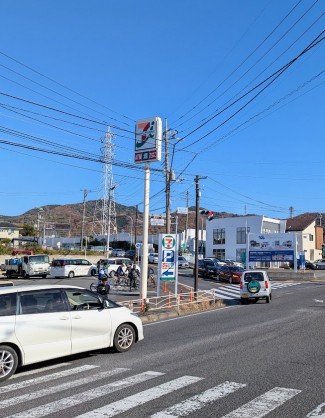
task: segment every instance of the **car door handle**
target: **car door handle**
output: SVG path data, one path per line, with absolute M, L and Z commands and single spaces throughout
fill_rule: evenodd
M 69 320 L 69 316 L 63 316 L 58 319 L 62 320 Z
M 79 315 L 77 316 L 73 316 L 72 319 L 81 319 L 81 316 Z

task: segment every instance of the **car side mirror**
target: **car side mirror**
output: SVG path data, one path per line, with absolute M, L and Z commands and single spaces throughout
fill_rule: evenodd
M 102 303 L 103 303 L 104 308 L 107 309 L 110 307 L 109 301 L 106 299 L 104 299 Z

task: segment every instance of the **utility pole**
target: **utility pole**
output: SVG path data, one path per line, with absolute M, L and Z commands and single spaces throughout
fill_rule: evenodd
M 198 246 L 199 224 L 199 209 L 200 191 L 199 180 L 201 179 L 205 179 L 208 177 L 201 177 L 197 175 L 195 176 L 196 194 L 196 203 L 195 224 L 195 252 L 194 273 L 194 292 L 195 298 L 197 297 L 198 285 Z
M 80 246 L 82 251 L 83 245 L 84 236 L 85 228 L 85 218 L 86 204 L 86 200 L 88 192 L 87 188 L 80 191 L 83 191 L 83 211 L 82 222 L 81 239 Z
M 168 134 L 167 123 L 167 119 L 165 119 L 165 170 L 166 192 L 166 234 L 170 234 L 170 185 L 171 177 L 169 167 L 169 163 L 168 142 Z
M 137 242 L 137 233 L 138 217 L 138 205 L 136 205 L 135 218 L 134 235 L 134 244 L 138 243 Z M 137 261 L 137 253 L 138 249 L 136 248 L 135 247 L 134 260 L 135 264 Z
M 187 191 L 186 194 L 186 206 L 187 210 L 186 217 L 185 236 L 185 249 L 187 249 L 187 242 L 188 226 L 188 215 L 189 199 L 189 191 Z

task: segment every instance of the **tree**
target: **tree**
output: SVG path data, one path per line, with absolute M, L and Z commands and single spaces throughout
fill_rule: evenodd
M 23 229 L 21 231 L 21 235 L 24 236 L 35 236 L 37 235 L 35 229 L 32 225 L 28 224 L 24 224 L 23 227 Z

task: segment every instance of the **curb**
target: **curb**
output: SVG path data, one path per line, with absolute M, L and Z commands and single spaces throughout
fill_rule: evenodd
M 187 310 L 186 307 L 182 307 L 178 310 L 174 308 L 167 310 L 154 312 L 150 313 L 146 313 L 139 316 L 143 323 L 143 324 L 157 322 L 161 320 L 172 319 L 177 317 L 186 316 L 191 316 L 191 315 L 199 312 L 203 312 L 215 310 L 222 308 L 226 306 L 222 300 L 216 300 L 214 304 L 210 304 L 208 307 L 200 302 L 196 305 L 192 305 Z

